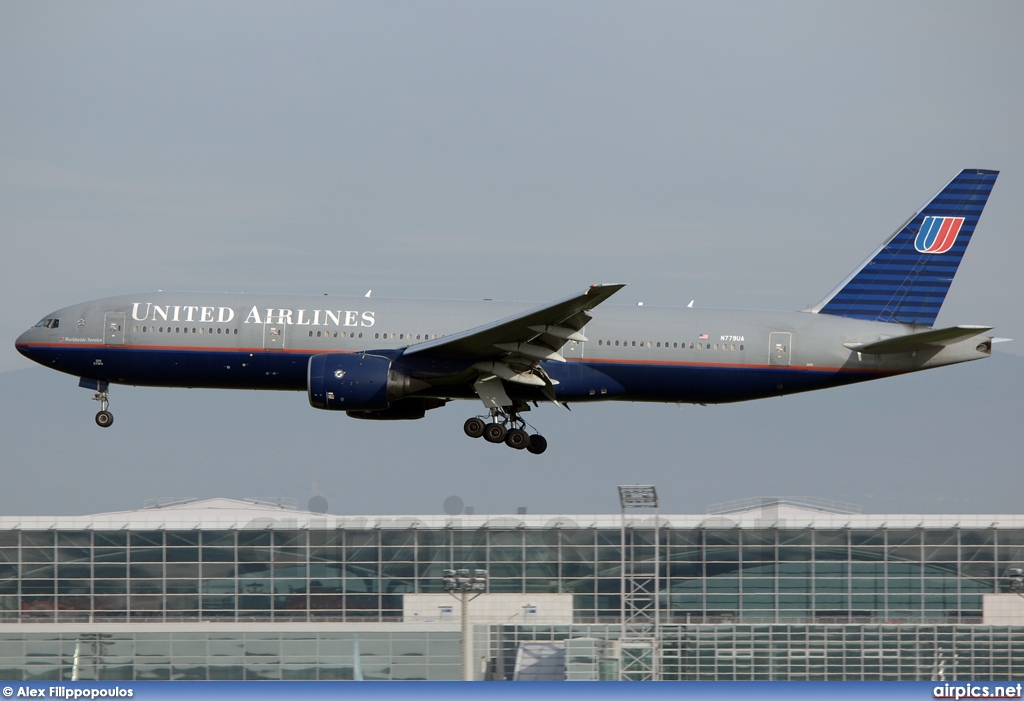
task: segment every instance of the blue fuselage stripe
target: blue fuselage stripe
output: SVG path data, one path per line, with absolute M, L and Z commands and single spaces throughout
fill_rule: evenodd
M 872 379 L 888 373 L 841 370 L 837 368 L 779 367 L 758 365 L 595 359 L 543 364 L 551 377 L 557 381 L 556 396 L 565 401 L 597 401 L 609 399 L 658 402 L 725 403 L 807 391 Z M 119 384 L 145 386 L 306 391 L 307 387 L 307 365 L 312 352 L 297 350 L 287 352 L 250 349 L 150 349 L 135 347 L 79 347 L 33 345 L 28 355 L 38 362 L 72 375 L 93 378 Z M 544 400 L 538 389 L 509 384 L 510 393 L 515 398 Z M 472 386 L 448 386 L 437 390 L 450 398 L 474 398 Z M 429 396 L 437 393 L 427 390 L 421 394 Z

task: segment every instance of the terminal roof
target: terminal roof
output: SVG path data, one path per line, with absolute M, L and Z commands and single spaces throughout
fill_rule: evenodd
M 206 500 L 180 500 L 173 502 L 150 502 L 149 508 L 79 516 L 0 516 L 0 530 L 129 530 L 258 529 L 281 530 L 308 529 L 435 529 L 454 528 L 533 529 L 618 528 L 622 526 L 623 514 L 559 514 L 390 515 L 342 515 L 314 513 L 296 508 L 283 501 L 276 505 L 264 500 L 215 498 Z M 1024 514 L 865 514 L 829 511 L 820 506 L 794 503 L 780 498 L 769 498 L 739 509 L 702 514 L 663 514 L 657 518 L 661 528 L 689 529 L 704 528 L 786 529 L 971 528 L 1024 528 Z M 650 512 L 625 514 L 626 527 L 652 528 L 656 517 Z

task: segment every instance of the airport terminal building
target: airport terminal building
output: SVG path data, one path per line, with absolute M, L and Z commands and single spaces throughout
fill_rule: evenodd
M 333 516 L 255 501 L 220 499 L 151 504 L 139 510 L 74 517 L 0 517 L 0 678 L 32 680 L 267 679 L 473 679 L 858 680 L 1010 680 L 1024 675 L 1024 515 L 869 515 L 843 504 L 772 498 L 721 505 L 702 515 L 668 515 L 624 505 L 621 513 L 598 515 Z M 459 601 L 445 587 L 459 569 L 486 580 L 469 605 L 464 634 Z

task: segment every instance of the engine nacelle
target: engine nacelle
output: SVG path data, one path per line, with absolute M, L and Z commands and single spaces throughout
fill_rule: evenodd
M 415 397 L 394 401 L 387 409 L 376 411 L 347 411 L 346 415 L 352 418 L 367 420 L 414 420 L 423 418 L 428 410 L 446 405 L 446 399 L 424 397 L 426 398 Z
M 309 361 L 307 375 L 307 385 L 309 401 L 312 406 L 319 409 L 364 412 L 373 412 L 387 410 L 391 403 L 430 385 L 393 369 L 391 359 L 382 356 L 356 353 L 331 353 L 312 356 Z
M 385 410 L 389 406 L 388 387 L 388 378 L 391 367 L 391 360 L 385 357 L 350 353 L 333 353 L 312 356 L 309 360 L 307 382 L 309 402 L 315 408 L 330 410 Z

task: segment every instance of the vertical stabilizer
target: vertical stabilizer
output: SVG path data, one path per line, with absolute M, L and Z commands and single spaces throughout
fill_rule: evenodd
M 818 313 L 878 321 L 929 326 L 933 325 L 996 180 L 999 171 L 970 169 L 960 173 L 821 302 L 810 310 Z

